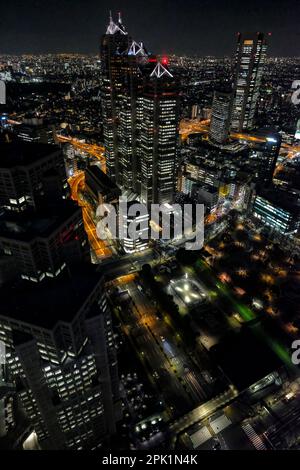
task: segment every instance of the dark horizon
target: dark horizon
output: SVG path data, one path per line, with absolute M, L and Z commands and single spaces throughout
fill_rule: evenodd
M 277 0 L 253 0 L 248 4 L 234 0 L 229 4 L 224 0 L 216 0 L 213 4 L 207 0 L 177 0 L 175 4 L 170 0 L 145 2 L 140 9 L 141 3 L 136 0 L 130 2 L 122 0 L 99 1 L 65 0 L 27 0 L 25 4 L 17 0 L 2 0 L 0 23 L 0 54 L 56 54 L 60 53 L 77 54 L 98 54 L 100 36 L 105 32 L 110 9 L 116 19 L 118 10 L 122 12 L 123 21 L 129 34 L 137 41 L 143 41 L 148 49 L 156 53 L 180 54 L 189 56 L 232 56 L 235 49 L 235 38 L 238 31 L 260 31 L 271 34 L 268 56 L 293 57 L 299 55 L 300 32 L 298 26 L 300 11 L 300 4 L 295 0 L 284 2 Z

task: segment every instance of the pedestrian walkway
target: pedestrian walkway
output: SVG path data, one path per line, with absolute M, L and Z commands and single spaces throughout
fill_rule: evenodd
M 244 424 L 243 423 L 242 428 L 247 435 L 250 440 L 255 448 L 255 449 L 260 450 L 267 450 L 267 449 L 262 440 L 260 437 L 249 423 L 248 424 Z

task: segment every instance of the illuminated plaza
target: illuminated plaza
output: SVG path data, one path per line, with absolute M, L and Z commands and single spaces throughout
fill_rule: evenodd
M 183 277 L 173 280 L 171 280 L 168 289 L 169 292 L 173 295 L 174 301 L 180 305 L 183 303 L 186 307 L 190 307 L 192 308 L 199 304 L 204 303 L 207 297 L 205 293 L 203 288 L 197 280 L 188 276 L 186 273 Z

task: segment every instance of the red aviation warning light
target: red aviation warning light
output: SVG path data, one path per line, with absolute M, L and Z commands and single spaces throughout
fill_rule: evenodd
M 167 66 L 169 64 L 169 60 L 167 56 L 163 56 L 161 60 L 161 64 Z

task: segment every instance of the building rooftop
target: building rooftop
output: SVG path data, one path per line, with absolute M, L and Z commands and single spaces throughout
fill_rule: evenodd
M 36 212 L 26 211 L 26 213 L 4 212 L 0 217 L 0 238 L 7 238 L 26 242 L 38 237 L 47 238 L 67 220 L 78 212 L 81 214 L 81 209 L 74 201 L 68 200 L 61 200 L 61 203 L 53 206 L 48 206 L 43 210 L 42 208 Z
M 210 351 L 214 358 L 228 378 L 240 392 L 246 390 L 247 388 L 274 371 L 279 369 L 282 365 L 281 361 L 266 344 L 261 341 L 249 327 L 245 327 L 238 333 L 231 333 L 224 337 L 221 342 L 211 348 Z
M 219 190 L 217 187 L 204 183 L 197 182 L 196 185 L 196 189 L 200 191 L 205 192 L 212 194 L 215 194 L 219 192 Z
M 240 158 L 242 162 L 247 158 L 248 154 L 247 146 L 239 144 L 240 145 L 232 145 L 228 144 L 228 145 L 221 148 L 213 145 L 205 141 L 200 141 L 194 148 L 193 155 L 189 156 L 188 160 L 194 163 L 201 160 L 205 160 L 207 164 L 211 163 L 212 167 L 216 165 L 216 163 L 221 163 L 224 167 L 224 164 L 231 161 L 236 163 L 238 158 Z
M 60 151 L 59 147 L 54 145 L 38 143 L 34 143 L 19 141 L 16 141 L 8 143 L 4 142 L 0 142 L 0 168 L 5 169 L 9 169 L 18 166 L 28 166 L 43 159 L 52 154 Z
M 113 188 L 117 188 L 116 184 L 96 165 L 90 165 L 86 170 L 87 174 L 91 174 L 95 178 L 105 187 L 109 189 Z
M 91 165 L 85 170 L 86 176 L 86 184 L 89 185 L 89 181 L 92 180 L 99 186 L 99 191 L 103 194 L 109 194 L 114 193 L 121 194 L 121 190 L 119 188 L 97 165 Z
M 82 263 L 80 266 L 74 266 L 71 271 L 67 268 L 55 279 L 46 278 L 41 283 L 34 283 L 29 281 L 21 280 L 16 281 L 10 285 L 6 285 L 0 288 L 1 308 L 1 315 L 12 318 L 18 321 L 35 325 L 47 329 L 52 329 L 60 321 L 71 322 L 78 311 L 101 280 L 102 274 L 96 271 L 94 266 Z
M 299 194 L 292 194 L 285 190 L 277 189 L 269 188 L 271 189 L 262 189 L 258 192 L 257 196 L 261 197 L 265 199 L 276 206 L 277 206 L 288 211 L 291 211 L 296 213 L 300 213 L 300 199 Z

